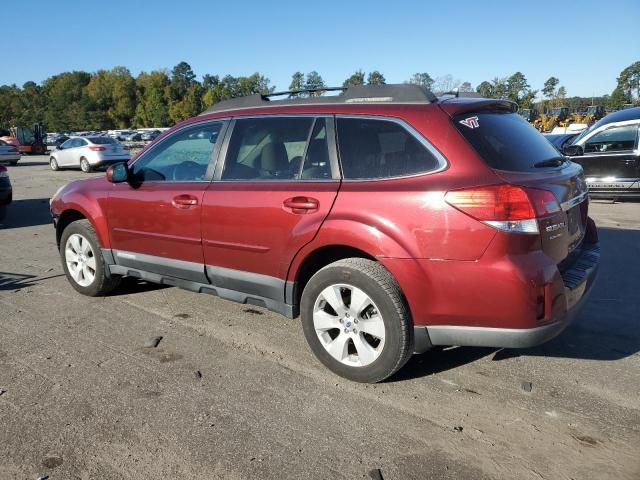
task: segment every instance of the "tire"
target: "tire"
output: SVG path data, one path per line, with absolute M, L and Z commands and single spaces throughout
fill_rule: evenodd
M 307 341 L 314 354 L 329 370 L 342 377 L 356 382 L 375 383 L 384 380 L 399 370 L 412 355 L 413 334 L 410 312 L 399 287 L 392 275 L 380 264 L 372 260 L 357 258 L 350 258 L 335 262 L 321 269 L 309 280 L 302 294 L 301 305 L 302 326 Z M 351 304 L 356 300 L 364 309 Z M 332 303 L 338 306 L 333 309 Z
M 89 163 L 86 158 L 82 157 L 80 160 L 80 166 L 81 170 L 85 173 L 90 173 L 92 169 L 90 164 Z
M 75 290 L 84 295 L 95 297 L 107 295 L 119 285 L 121 277 L 108 274 L 107 269 L 94 228 L 88 220 L 79 220 L 69 224 L 62 233 L 60 245 L 60 254 L 65 274 Z
M 56 171 L 60 170 L 56 159 L 52 156 L 53 157 L 50 157 L 49 163 L 51 170 Z

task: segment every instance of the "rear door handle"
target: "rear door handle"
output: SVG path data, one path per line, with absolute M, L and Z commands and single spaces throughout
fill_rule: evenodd
M 186 194 L 175 196 L 172 201 L 172 205 L 177 208 L 183 209 L 187 209 L 196 206 L 198 203 L 198 199 L 194 196 Z
M 296 196 L 298 197 L 292 197 L 284 200 L 283 205 L 294 213 L 299 214 L 309 213 L 319 208 L 319 201 L 316 199 L 308 197 Z

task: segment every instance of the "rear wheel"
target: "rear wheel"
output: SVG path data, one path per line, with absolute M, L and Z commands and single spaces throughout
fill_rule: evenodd
M 400 369 L 411 356 L 411 317 L 399 287 L 389 272 L 377 262 L 359 258 L 339 260 L 321 269 L 309 280 L 302 295 L 301 310 L 304 334 L 310 347 L 319 360 L 334 373 L 353 381 L 372 383 L 382 381 Z
M 92 172 L 91 171 L 91 166 L 86 158 L 82 157 L 80 160 L 80 166 L 82 171 L 86 173 Z
M 59 167 L 57 161 L 54 157 L 50 157 L 50 161 L 49 162 L 51 170 L 55 171 L 59 170 Z
M 98 240 L 92 225 L 88 220 L 79 220 L 68 225 L 63 232 L 60 244 L 60 253 L 65 273 L 72 286 L 79 292 L 88 296 L 102 296 L 108 294 L 120 283 L 121 277 L 108 274 L 106 265 L 103 258 Z

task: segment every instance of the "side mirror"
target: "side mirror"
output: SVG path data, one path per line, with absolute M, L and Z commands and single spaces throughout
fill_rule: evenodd
M 125 163 L 117 163 L 107 168 L 106 173 L 107 180 L 112 183 L 122 183 L 127 181 L 129 177 L 128 165 Z
M 562 150 L 563 154 L 569 156 L 580 156 L 584 155 L 584 150 L 582 146 L 578 145 L 565 145 Z

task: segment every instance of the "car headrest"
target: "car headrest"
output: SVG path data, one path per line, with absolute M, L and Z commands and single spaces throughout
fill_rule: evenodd
M 262 149 L 260 160 L 260 169 L 267 171 L 281 171 L 289 169 L 289 162 L 286 149 L 283 143 L 275 142 L 266 144 Z

